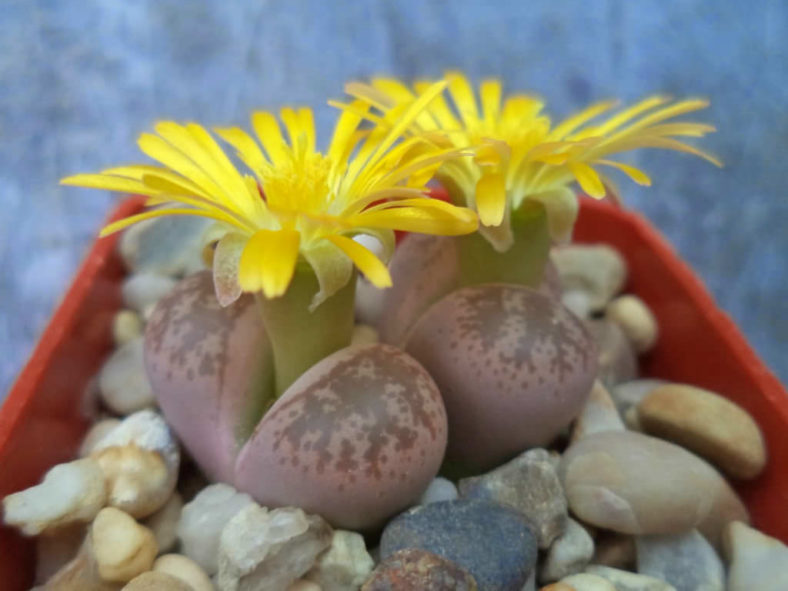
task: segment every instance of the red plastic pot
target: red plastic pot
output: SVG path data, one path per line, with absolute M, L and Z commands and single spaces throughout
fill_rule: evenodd
M 750 509 L 755 526 L 788 543 L 788 470 L 788 395 L 775 377 L 756 356 L 732 321 L 720 310 L 702 284 L 650 224 L 636 214 L 617 208 L 609 203 L 583 200 L 574 238 L 580 242 L 606 242 L 617 248 L 627 259 L 631 272 L 627 289 L 645 299 L 659 319 L 661 334 L 657 348 L 642 361 L 643 374 L 698 385 L 722 394 L 749 410 L 765 434 L 770 459 L 766 471 L 756 480 L 736 487 Z M 111 319 L 121 303 L 120 283 L 125 271 L 115 249 L 117 236 L 96 241 L 36 348 L 0 410 L 0 497 L 35 484 L 49 467 L 73 457 L 88 423 L 83 411 L 83 398 L 111 345 Z M 4 527 L 0 531 L 0 584 L 5 591 L 29 589 L 34 572 L 34 544 Z M 120 204 L 111 219 L 125 217 L 141 207 L 141 200 L 132 198 Z

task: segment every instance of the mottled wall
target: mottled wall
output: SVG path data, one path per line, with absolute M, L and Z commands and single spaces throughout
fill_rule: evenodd
M 713 104 L 704 117 L 721 128 L 703 144 L 727 163 L 721 172 L 699 160 L 678 155 L 641 152 L 632 160 L 652 171 L 656 186 L 646 190 L 621 182 L 627 202 L 654 221 L 704 279 L 723 307 L 740 323 L 751 342 L 784 381 L 788 381 L 788 362 L 781 348 L 788 342 L 788 288 L 786 281 L 788 202 L 784 197 L 788 143 L 788 4 L 782 0 L 523 1 L 500 2 L 448 1 L 336 1 L 87 0 L 0 0 L 0 339 L 0 398 L 11 383 L 115 198 L 100 192 L 58 187 L 59 176 L 137 159 L 134 137 L 158 118 L 194 119 L 209 124 L 244 123 L 249 110 L 292 102 L 316 105 L 324 138 L 330 129 L 331 108 L 323 106 L 326 97 L 340 95 L 344 80 L 383 72 L 409 77 L 440 74 L 445 67 L 460 67 L 474 77 L 502 75 L 510 89 L 531 89 L 548 98 L 552 113 L 560 117 L 591 100 L 613 96 L 631 100 L 655 91 L 711 97 Z

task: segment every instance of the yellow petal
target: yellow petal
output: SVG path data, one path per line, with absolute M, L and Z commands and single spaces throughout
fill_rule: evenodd
M 635 182 L 641 185 L 647 186 L 651 186 L 651 179 L 645 172 L 635 167 L 618 162 L 606 160 L 597 160 L 596 163 L 617 168 L 623 172 Z
M 299 232 L 292 230 L 258 230 L 248 241 L 240 258 L 239 271 L 239 282 L 244 292 L 262 292 L 268 299 L 282 296 L 288 288 L 294 272 L 299 253 L 300 237 Z
M 120 177 L 103 174 L 78 174 L 72 176 L 66 177 L 60 180 L 61 185 L 79 186 L 81 187 L 102 189 L 149 196 L 160 194 L 159 190 L 150 188 L 142 182 L 134 179 Z
M 481 223 L 485 226 L 495 226 L 500 225 L 503 219 L 506 206 L 506 188 L 504 175 L 500 173 L 483 174 L 477 183 L 475 196 L 477 209 Z
M 614 107 L 617 101 L 611 100 L 596 103 L 591 105 L 582 111 L 570 117 L 554 128 L 549 137 L 554 140 L 559 140 L 563 139 L 574 130 L 588 121 L 596 117 L 602 113 Z
M 229 216 L 223 215 L 220 212 L 206 211 L 195 209 L 158 209 L 137 214 L 122 219 L 107 225 L 101 231 L 99 236 L 103 237 L 123 229 L 134 224 L 152 218 L 173 215 L 179 215 L 194 216 L 208 218 L 223 222 L 238 227 L 238 222 Z M 239 229 L 245 230 L 245 228 L 241 227 Z
M 605 196 L 606 192 L 605 188 L 598 175 L 589 165 L 579 162 L 570 162 L 568 165 L 570 170 L 575 177 L 582 188 L 588 195 L 600 199 Z
M 255 131 L 269 158 L 275 165 L 286 158 L 286 146 L 278 123 L 273 114 L 265 111 L 259 111 L 252 114 L 252 124 Z
M 346 219 L 351 226 L 382 228 L 412 232 L 441 235 L 459 235 L 471 233 L 477 229 L 478 221 L 475 213 L 468 209 L 460 208 L 465 212 L 461 216 L 449 214 L 436 208 L 432 209 L 421 207 L 393 207 L 385 209 L 372 211 L 368 210 Z
M 257 144 L 251 136 L 241 129 L 237 127 L 231 128 L 213 128 L 217 135 L 236 149 L 239 157 L 249 169 L 257 173 L 268 164 L 268 162 Z
M 379 288 L 391 287 L 391 277 L 386 267 L 372 252 L 353 240 L 344 236 L 336 235 L 330 235 L 325 238 L 338 247 L 346 254 L 373 285 Z
M 484 122 L 491 126 L 497 121 L 500 111 L 501 102 L 502 86 L 500 81 L 492 79 L 483 81 L 480 86 L 480 96 Z
M 466 77 L 460 73 L 455 71 L 448 71 L 445 77 L 449 84 L 448 88 L 456 109 L 467 128 L 474 128 L 478 123 L 479 119 L 477 106 L 473 91 Z

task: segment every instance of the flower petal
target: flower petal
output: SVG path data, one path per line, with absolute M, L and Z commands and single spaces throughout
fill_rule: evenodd
M 213 255 L 212 267 L 215 292 L 220 305 L 225 308 L 237 300 L 243 292 L 239 279 L 240 259 L 249 237 L 232 231 L 219 240 Z
M 282 296 L 288 288 L 294 272 L 299 253 L 300 235 L 296 230 L 258 230 L 248 241 L 240 258 L 239 271 L 239 281 L 243 291 L 250 292 L 262 291 L 268 299 Z
M 344 236 L 336 235 L 330 235 L 325 238 L 338 247 L 346 254 L 373 285 L 379 288 L 384 288 L 392 286 L 391 277 L 385 265 L 371 252 L 357 242 Z
M 507 203 L 507 195 L 504 175 L 500 173 L 483 173 L 476 185 L 476 191 L 475 196 L 477 209 L 481 223 L 485 226 L 497 226 L 502 223 Z
M 353 263 L 338 246 L 327 240 L 321 240 L 303 251 L 304 257 L 312 268 L 317 278 L 320 290 L 314 295 L 308 310 L 313 311 L 324 301 L 346 285 L 352 277 L 353 271 Z
M 605 196 L 606 190 L 598 175 L 591 166 L 580 162 L 570 162 L 568 165 L 570 170 L 575 177 L 582 188 L 587 193 L 592 197 L 600 199 Z

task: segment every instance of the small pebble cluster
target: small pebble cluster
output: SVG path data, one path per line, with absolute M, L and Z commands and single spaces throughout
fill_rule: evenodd
M 158 411 L 143 367 L 141 334 L 152 306 L 175 285 L 175 279 L 201 267 L 194 254 L 203 227 L 190 219 L 166 219 L 140 224 L 125 233 L 120 251 L 132 273 L 122 287 L 126 309 L 118 312 L 113 328 L 117 348 L 101 369 L 97 384 L 104 413 L 87 433 L 76 460 L 53 467 L 40 484 L 3 499 L 4 521 L 27 535 L 38 536 L 37 589 L 53 590 L 332 591 L 478 590 L 525 591 L 783 591 L 788 588 L 788 546 L 748 526 L 748 513 L 725 477 L 743 481 L 758 476 L 767 461 L 762 434 L 749 414 L 720 395 L 689 385 L 637 377 L 637 355 L 647 352 L 658 340 L 656 318 L 638 297 L 621 294 L 627 271 L 622 257 L 610 247 L 566 245 L 551 255 L 563 288 L 563 303 L 589 326 L 599 345 L 599 375 L 581 414 L 552 449 L 532 448 L 487 473 L 454 481 L 436 477 L 413 507 L 388 521 L 378 538 L 333 528 L 321 517 L 294 507 L 266 508 L 225 483 L 209 484 L 185 455 Z M 365 343 L 378 339 L 374 329 L 360 324 L 353 339 Z M 367 310 L 375 306 L 374 294 L 360 298 L 359 306 Z

